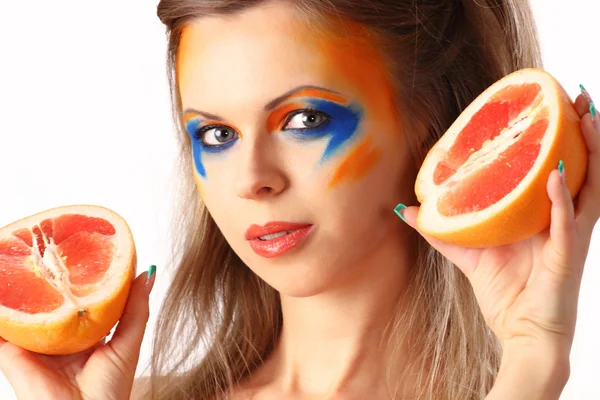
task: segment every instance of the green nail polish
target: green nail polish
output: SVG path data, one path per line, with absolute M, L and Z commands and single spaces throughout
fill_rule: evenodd
M 594 103 L 592 103 L 594 102 L 590 103 L 590 113 L 592 117 L 596 117 L 597 113 L 597 110 Z
M 394 211 L 404 222 L 407 222 L 405 218 L 401 212 L 407 208 L 404 204 L 399 203 L 395 208 Z
M 561 159 L 558 164 L 558 171 L 560 175 L 563 175 L 564 169 L 564 163 Z
M 581 90 L 581 92 L 585 99 L 588 103 L 593 103 L 593 101 L 589 93 L 581 83 L 579 86 Z
M 147 275 L 147 277 L 148 279 L 152 277 L 156 271 L 156 267 L 155 265 L 151 265 L 148 270 Z

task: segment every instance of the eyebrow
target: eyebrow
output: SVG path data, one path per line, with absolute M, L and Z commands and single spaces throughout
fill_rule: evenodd
M 317 86 L 308 85 L 304 85 L 295 88 L 291 90 L 276 98 L 270 102 L 264 107 L 265 111 L 270 111 L 289 98 L 300 92 L 308 90 L 313 90 L 325 92 L 338 96 L 343 97 L 341 94 L 332 90 Z
M 337 96 L 344 97 L 339 93 L 329 89 L 317 86 L 311 85 L 303 85 L 295 88 L 274 99 L 264 106 L 264 111 L 270 111 L 286 100 L 299 93 L 305 91 L 309 90 L 313 90 L 320 91 L 332 94 Z M 201 111 L 192 108 L 188 108 L 183 111 L 183 119 L 188 114 L 193 114 L 202 116 L 207 119 L 217 121 L 224 122 L 225 119 L 217 115 Z
M 188 108 L 183 111 L 183 118 L 184 118 L 189 114 L 193 114 L 202 116 L 206 119 L 209 120 L 213 120 L 222 122 L 226 121 L 221 117 L 217 115 L 201 111 L 192 108 Z

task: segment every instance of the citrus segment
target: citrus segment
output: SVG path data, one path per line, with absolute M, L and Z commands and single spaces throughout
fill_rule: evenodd
M 41 231 L 47 242 L 51 237 L 56 244 L 56 241 L 54 237 L 54 231 L 53 227 L 54 221 L 51 219 L 46 219 L 42 221 L 41 221 L 39 225 Z
M 26 258 L 15 259 L 9 264 L 6 259 L 0 258 L 0 305 L 21 312 L 32 314 L 36 313 L 49 312 L 58 309 L 64 302 L 64 297 L 42 277 L 25 267 Z M 17 265 L 20 261 L 21 266 Z
M 31 251 L 30 247 L 23 243 L 17 240 L 13 239 L 6 240 L 0 240 L 0 260 L 4 257 L 8 258 L 11 257 L 22 257 L 26 256 L 31 255 Z
M 101 279 L 108 269 L 112 260 L 114 252 L 114 246 L 111 237 L 96 233 L 79 232 L 67 239 L 57 246 L 59 254 L 68 272 L 70 284 L 79 285 L 95 283 Z
M 54 235 L 53 233 L 54 242 L 58 245 L 68 238 L 77 233 L 83 232 L 92 233 L 96 232 L 103 235 L 115 235 L 115 227 L 107 221 L 101 218 L 78 215 L 68 214 L 66 215 L 61 215 L 54 220 Z
M 36 251 L 39 253 L 40 257 L 44 257 L 46 248 L 46 245 L 44 236 L 41 230 L 38 226 L 34 226 L 32 230 L 34 239 L 35 246 L 34 251 Z
M 49 312 L 59 307 L 63 302 L 63 298 L 47 281 L 36 274 L 33 270 L 29 269 L 26 265 L 32 253 L 31 248 L 19 238 L 4 240 L 0 242 L 0 305 L 26 313 Z M 21 236 L 28 237 L 21 232 Z
M 31 231 L 28 229 L 21 229 L 19 230 L 14 232 L 13 235 L 18 238 L 22 240 L 28 247 L 32 247 L 33 245 L 33 239 Z
M 438 209 L 443 216 L 453 216 L 483 210 L 500 200 L 516 188 L 533 166 L 541 148 L 541 141 L 548 126 L 548 119 L 541 119 L 522 132 L 518 132 L 518 140 L 490 163 L 483 166 L 462 180 L 448 187 L 448 191 L 438 199 Z
M 479 110 L 475 113 L 469 122 L 459 134 L 455 142 L 444 159 L 438 163 L 434 177 L 434 184 L 440 185 L 453 175 L 472 155 L 481 149 L 484 145 L 495 138 L 515 120 L 525 110 L 533 104 L 541 89 L 538 84 L 525 84 L 505 87 Z

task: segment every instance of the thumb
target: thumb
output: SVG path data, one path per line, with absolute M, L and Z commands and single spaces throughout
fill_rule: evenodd
M 125 368 L 125 370 L 134 372 L 138 362 L 140 350 L 146 327 L 149 316 L 149 295 L 154 284 L 156 267 L 152 265 L 148 271 L 141 274 L 134 280 L 123 314 L 112 338 L 106 346 L 114 351 L 108 353 L 110 358 L 115 357 L 112 361 L 117 365 Z
M 32 388 L 46 388 L 48 384 L 48 378 L 54 371 L 40 361 L 40 355 L 36 353 L 31 352 L 0 338 L 0 373 L 3 374 L 17 395 L 21 393 L 31 393 Z

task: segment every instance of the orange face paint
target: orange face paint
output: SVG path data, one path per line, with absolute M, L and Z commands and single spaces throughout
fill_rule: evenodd
M 287 116 L 292 112 L 296 110 L 301 109 L 306 107 L 306 105 L 297 102 L 293 102 L 284 105 L 276 109 L 271 113 L 267 119 L 266 128 L 268 133 L 272 133 L 278 131 L 283 128 L 283 124 Z
M 233 145 L 238 139 L 242 137 L 238 129 L 219 120 L 202 119 L 203 114 L 198 112 L 188 112 L 183 116 L 184 126 L 191 139 L 193 156 L 194 156 L 194 164 L 199 175 L 206 179 L 207 176 L 202 157 L 203 153 L 218 153 Z M 223 128 L 233 130 L 236 137 L 222 145 L 209 145 L 204 142 L 204 132 Z
M 319 41 L 320 51 L 327 55 L 327 65 L 322 65 L 327 81 L 334 83 L 333 87 L 345 88 L 344 93 L 352 93 L 361 101 L 365 111 L 365 118 L 369 120 L 369 131 L 375 132 L 379 135 L 387 133 L 392 134 L 399 134 L 401 125 L 398 117 L 397 100 L 386 60 L 364 28 L 352 22 L 343 21 L 334 32 L 313 32 L 314 39 Z M 374 142 L 370 136 L 359 143 L 347 153 L 335 171 L 331 180 L 328 185 L 330 189 L 342 182 L 361 179 L 367 175 L 382 158 L 383 152 Z M 327 40 L 323 40 L 323 35 L 327 36 Z M 386 121 L 379 126 L 380 121 Z
M 284 97 L 276 99 L 276 104 L 283 103 L 284 105 L 274 110 L 269 116 L 266 124 L 268 132 L 272 132 L 283 128 L 281 125 L 287 116 L 292 112 L 306 107 L 310 104 L 300 102 L 286 103 L 293 100 L 306 99 L 311 100 L 318 99 L 341 104 L 344 105 L 348 103 L 348 100 L 343 96 L 328 90 L 317 88 L 308 88 L 304 89 L 301 89 L 296 92 Z M 267 104 L 267 109 L 271 108 L 271 106 Z
M 366 175 L 381 158 L 381 141 L 377 140 L 374 146 L 370 140 L 363 140 L 365 128 L 360 121 L 368 119 L 368 130 L 380 135 L 399 131 L 394 90 L 383 54 L 375 47 L 375 43 L 359 24 L 345 23 L 331 30 L 308 28 L 300 25 L 291 27 L 301 46 L 311 48 L 296 65 L 303 65 L 300 75 L 306 74 L 309 78 L 304 82 L 295 80 L 299 84 L 325 84 L 336 92 L 309 88 L 299 91 L 280 101 L 286 103 L 269 114 L 264 125 L 268 132 L 281 131 L 287 116 L 294 111 L 310 108 L 327 113 L 332 110 L 343 118 L 333 118 L 337 125 L 318 129 L 305 129 L 301 136 L 316 139 L 325 136 L 331 138 L 320 163 L 340 160 L 329 187 L 349 179 L 354 180 Z M 194 107 L 197 91 L 204 87 L 215 87 L 197 71 L 198 65 L 202 65 L 208 51 L 214 60 L 215 49 L 206 47 L 211 43 L 206 36 L 185 28 L 182 33 L 177 55 L 176 73 L 178 87 L 186 89 L 186 101 L 191 98 L 190 106 Z M 220 113 L 222 109 L 230 117 L 238 110 L 253 110 L 249 102 L 234 105 L 238 108 L 229 107 L 223 96 L 216 96 L 220 100 L 214 110 Z M 269 92 L 283 89 L 279 82 L 286 82 L 283 72 L 274 68 L 280 78 L 265 82 Z M 256 93 L 258 101 L 269 102 L 268 98 L 258 97 L 259 90 L 252 91 L 253 86 L 242 86 L 251 102 Z M 253 118 L 250 111 L 239 118 Z M 201 96 L 202 104 L 214 104 Z M 288 69 L 292 75 L 295 66 L 289 65 Z M 348 108 L 334 108 L 334 103 Z M 186 115 L 183 121 L 189 121 L 193 118 Z M 265 53 L 264 57 L 268 63 L 270 55 Z M 395 122 L 395 126 L 391 126 L 390 121 Z
M 328 188 L 332 188 L 343 181 L 352 180 L 357 180 L 367 175 L 380 159 L 382 155 L 381 150 L 372 146 L 372 138 L 369 136 L 352 149 L 346 158 L 336 170 L 331 180 L 328 185 Z
M 288 98 L 290 100 L 301 98 L 317 98 L 325 100 L 342 104 L 346 104 L 347 100 L 346 98 L 333 92 L 325 90 L 321 90 L 314 88 L 309 89 L 305 89 L 295 93 Z
M 243 136 L 240 130 L 234 126 L 230 124 L 223 121 L 209 118 L 206 117 L 203 113 L 191 111 L 189 111 L 184 114 L 182 119 L 184 126 L 187 126 L 189 122 L 193 119 L 197 119 L 201 120 L 201 126 L 214 125 L 219 125 L 223 126 L 228 127 L 237 131 L 240 136 Z
M 333 32 L 311 32 L 312 40 L 318 41 L 319 50 L 327 55 L 327 65 L 322 66 L 326 81 L 334 83 L 334 87 L 348 88 L 348 92 L 354 93 L 365 107 L 368 117 L 380 120 L 393 120 L 398 127 L 400 126 L 397 107 L 397 98 L 389 70 L 388 63 L 382 52 L 375 46 L 375 42 L 366 30 L 360 24 L 348 21 L 342 21 L 335 25 Z
M 203 47 L 203 43 L 195 38 L 190 25 L 182 28 L 176 57 L 175 76 L 177 88 L 186 87 L 190 87 L 193 83 L 193 74 L 191 73 L 197 61 L 193 55 L 199 55 L 202 51 Z

